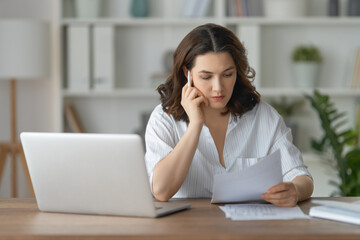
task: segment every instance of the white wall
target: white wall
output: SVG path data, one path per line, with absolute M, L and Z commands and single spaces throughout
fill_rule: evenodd
M 51 75 L 44 79 L 35 79 L 32 81 L 17 81 L 17 113 L 18 119 L 17 124 L 18 133 L 25 131 L 56 131 L 58 127 L 58 111 L 57 107 L 58 97 L 57 85 L 59 81 L 57 79 L 59 74 L 57 60 L 56 44 L 58 44 L 57 30 L 55 25 L 58 13 L 56 0 L 0 0 L 0 19 L 17 18 L 24 18 L 37 19 L 51 21 L 51 71 Z M 0 81 L 0 141 L 10 141 L 10 108 L 9 81 Z M 8 158 L 1 183 L 0 188 L 0 197 L 11 197 L 10 166 L 10 158 Z M 21 198 L 30 196 L 24 174 L 19 162 L 18 163 L 18 179 L 19 185 L 18 194 Z

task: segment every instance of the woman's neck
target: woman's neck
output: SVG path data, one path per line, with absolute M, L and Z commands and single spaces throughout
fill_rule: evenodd
M 205 108 L 204 111 L 206 121 L 205 124 L 209 126 L 209 125 L 213 125 L 220 121 L 228 118 L 230 114 L 231 113 L 222 114 L 227 111 L 226 110 L 226 109 L 221 110 L 217 109 Z

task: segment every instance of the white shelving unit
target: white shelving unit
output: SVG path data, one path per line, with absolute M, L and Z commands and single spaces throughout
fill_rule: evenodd
M 62 93 L 63 97 L 119 97 L 142 97 L 146 98 L 149 97 L 154 98 L 158 97 L 158 93 L 154 90 L 150 89 L 115 89 L 111 91 L 91 91 L 93 90 L 85 91 L 75 91 L 63 90 Z M 256 90 L 258 90 L 263 97 L 277 97 L 281 96 L 290 97 L 301 97 L 306 94 L 310 95 L 313 93 L 313 89 L 301 89 L 301 90 L 293 88 L 260 88 Z M 333 97 L 346 98 L 360 98 L 360 91 L 357 89 L 351 89 L 323 88 L 317 88 L 317 90 L 328 95 Z
M 131 0 L 104 0 L 108 12 L 100 18 L 82 19 L 76 18 L 72 7 L 75 0 L 60 0 L 63 7 L 59 24 L 60 32 L 65 35 L 69 26 L 111 26 L 115 31 L 115 88 L 106 92 L 99 92 L 91 89 L 79 92 L 70 90 L 65 87 L 61 90 L 61 104 L 70 102 L 75 105 L 86 130 L 92 132 L 132 132 L 139 128 L 141 124 L 139 118 L 142 112 L 150 112 L 159 102 L 159 97 L 151 83 L 151 76 L 156 73 L 164 73 L 163 56 L 166 51 L 175 49 L 179 42 L 190 30 L 199 25 L 210 22 L 226 26 L 233 30 L 248 50 L 249 61 L 257 73 L 254 83 L 260 93 L 267 99 L 282 97 L 301 97 L 305 94 L 311 94 L 314 89 L 299 89 L 294 86 L 292 78 L 290 55 L 295 46 L 301 44 L 313 44 L 319 47 L 324 57 L 321 77 L 317 85 L 317 89 L 335 98 L 341 108 L 350 113 L 350 124 L 354 123 L 355 100 L 360 97 L 360 89 L 352 89 L 347 86 L 347 81 L 351 75 L 352 68 L 349 64 L 352 52 L 360 46 L 360 18 L 352 17 L 326 17 L 322 16 L 285 19 L 271 19 L 264 17 L 244 17 L 238 18 L 226 16 L 226 7 L 227 1 L 219 0 L 213 0 L 209 9 L 210 14 L 203 18 L 183 18 L 182 13 L 186 0 L 171 1 L 165 0 L 149 0 L 150 16 L 146 18 L 132 18 L 128 11 Z M 309 150 L 309 138 L 321 134 L 316 114 L 308 108 L 298 116 L 299 127 L 302 129 L 299 137 L 300 149 Z M 61 53 L 66 54 L 64 46 Z M 64 87 L 67 80 L 63 77 Z M 63 76 L 67 75 L 64 67 Z M 115 7 L 119 8 L 115 14 Z M 61 129 L 66 130 L 64 124 Z

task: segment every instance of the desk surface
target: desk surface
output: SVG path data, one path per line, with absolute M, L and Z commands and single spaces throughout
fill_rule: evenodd
M 360 239 L 360 226 L 315 218 L 307 220 L 239 221 L 232 221 L 226 218 L 217 205 L 211 204 L 209 199 L 202 199 L 180 200 L 192 204 L 191 209 L 160 218 L 155 219 L 147 218 L 132 218 L 126 217 L 49 213 L 40 212 L 34 199 L 0 199 L 0 239 L 75 239 L 178 239 L 275 239 Z M 307 215 L 311 206 L 310 201 L 306 201 L 298 204 Z M 349 202 L 360 200 L 360 196 L 356 198 L 335 198 L 339 200 Z

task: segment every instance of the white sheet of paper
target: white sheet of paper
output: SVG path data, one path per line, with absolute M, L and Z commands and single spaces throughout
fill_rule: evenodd
M 269 188 L 282 182 L 283 183 L 281 163 L 281 155 L 279 149 L 272 154 L 263 158 L 261 161 L 240 172 L 223 174 L 218 174 L 214 176 L 212 203 L 225 203 L 230 202 L 253 201 L 262 200 L 261 195 L 266 192 Z
M 309 219 L 309 216 L 303 213 L 299 206 L 292 207 L 290 208 L 278 207 L 274 205 L 270 204 L 229 204 L 218 207 L 224 212 L 226 217 L 236 221 L 259 220 L 275 220 L 296 219 Z

